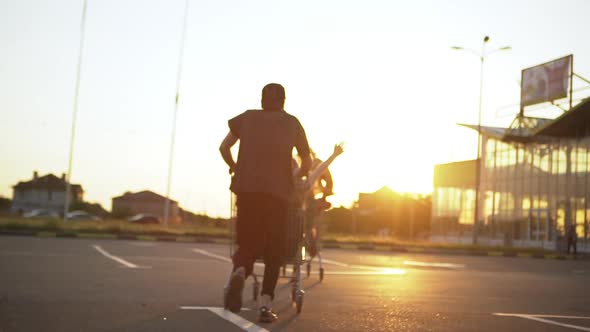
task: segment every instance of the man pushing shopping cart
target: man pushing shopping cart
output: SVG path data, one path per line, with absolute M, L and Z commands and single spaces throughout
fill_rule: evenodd
M 228 121 L 230 130 L 220 146 L 220 151 L 232 174 L 231 191 L 236 194 L 237 217 L 235 228 L 238 248 L 232 255 L 233 267 L 224 295 L 224 307 L 233 312 L 239 312 L 242 305 L 242 296 L 245 280 L 253 271 L 253 265 L 257 258 L 262 257 L 265 265 L 259 308 L 259 322 L 273 322 L 279 317 L 272 311 L 272 302 L 281 267 L 288 247 L 284 245 L 288 241 L 290 214 L 295 206 L 303 204 L 304 195 L 327 167 L 342 151 L 342 147 L 337 145 L 332 156 L 315 170 L 307 179 L 301 180 L 308 172 L 311 164 L 310 151 L 304 129 L 296 118 L 284 111 L 285 91 L 280 84 L 271 83 L 264 87 L 262 93 L 262 110 L 249 110 Z M 230 149 L 240 139 L 240 145 L 237 163 L 233 159 Z M 292 151 L 295 146 L 301 160 L 301 165 L 292 165 Z M 301 307 L 302 293 L 300 288 L 301 296 L 298 306 L 298 313 Z
M 237 210 L 236 231 L 238 248 L 232 256 L 233 268 L 225 296 L 225 307 L 233 312 L 239 312 L 242 305 L 242 295 L 245 279 L 252 273 L 255 260 L 259 257 L 263 258 L 265 266 L 258 319 L 262 322 L 271 322 L 279 318 L 272 310 L 272 302 L 281 267 L 288 217 L 289 200 L 294 190 L 291 165 L 292 151 L 295 146 L 302 161 L 298 176 L 305 176 L 309 170 L 311 163 L 309 146 L 304 129 L 296 117 L 284 111 L 285 91 L 281 85 L 272 83 L 265 86 L 262 91 L 262 110 L 249 110 L 227 121 L 230 130 L 220 146 L 220 151 L 233 176 L 230 189 L 237 195 Z M 234 162 L 230 148 L 240 139 L 238 161 Z

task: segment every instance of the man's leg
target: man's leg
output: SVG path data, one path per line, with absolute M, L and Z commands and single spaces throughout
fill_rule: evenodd
M 260 198 L 260 194 L 242 193 L 237 196 L 237 202 L 236 237 L 238 247 L 232 258 L 233 264 L 233 271 L 229 280 L 225 297 L 225 308 L 233 312 L 239 312 L 242 305 L 242 296 L 245 280 L 253 271 L 253 266 L 257 256 L 261 250 L 261 243 L 258 232 L 262 218 L 260 213 L 261 209 Z
M 276 314 L 272 312 L 272 301 L 274 298 L 274 293 L 278 280 L 285 253 L 284 254 L 285 243 L 287 236 L 288 208 L 287 202 L 272 197 L 268 197 L 268 214 L 265 215 L 266 243 L 263 256 L 265 267 L 261 294 L 260 313 L 259 320 L 262 322 L 271 322 L 279 318 Z
M 268 295 L 271 301 L 274 299 L 274 293 L 278 280 L 283 260 L 282 257 L 273 255 L 268 255 L 264 257 L 264 261 L 265 267 L 263 279 L 261 295 Z
M 240 267 L 244 267 L 247 276 L 253 273 L 253 266 L 256 258 L 261 256 L 264 247 L 264 243 L 260 237 L 260 230 L 263 226 L 264 213 L 262 213 L 264 208 L 264 202 L 261 198 L 261 194 L 253 193 L 243 193 L 238 195 L 237 202 L 236 238 L 237 248 L 232 258 L 234 266 L 234 271 Z

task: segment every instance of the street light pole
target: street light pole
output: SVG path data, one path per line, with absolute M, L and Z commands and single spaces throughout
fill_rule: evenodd
M 485 62 L 485 44 L 489 41 L 489 37 L 485 36 L 483 40 L 481 53 L 480 58 L 480 87 L 479 98 L 478 121 L 477 132 L 478 130 L 477 151 L 476 165 L 475 182 L 475 192 L 474 213 L 473 236 L 473 244 L 475 245 L 478 243 L 479 223 L 478 219 L 479 215 L 479 202 L 481 170 L 481 118 L 482 110 L 483 88 L 484 60 Z
M 481 120 L 483 100 L 484 64 L 486 56 L 487 56 L 497 51 L 510 50 L 511 46 L 507 46 L 496 49 L 486 54 L 485 49 L 486 44 L 490 41 L 490 36 L 484 36 L 482 43 L 482 48 L 480 54 L 472 50 L 461 47 L 453 46 L 452 50 L 465 50 L 477 56 L 480 60 L 480 87 L 479 96 L 478 119 L 477 130 L 478 134 L 477 149 L 476 167 L 475 178 L 475 197 L 474 206 L 473 229 L 473 243 L 475 246 L 478 242 L 479 221 L 478 223 L 480 200 L 480 189 L 481 167 L 481 125 Z
M 63 216 L 64 223 L 68 223 L 68 214 L 70 205 L 71 193 L 71 182 L 72 166 L 77 118 L 79 93 L 80 87 L 81 69 L 82 65 L 85 36 L 85 27 L 87 7 L 87 0 L 83 0 L 83 4 L 80 25 L 80 37 L 78 57 L 75 86 L 74 100 L 71 131 L 67 175 L 65 179 L 66 183 L 66 189 L 64 207 L 64 218 Z
M 170 150 L 167 179 L 166 196 L 164 208 L 164 215 L 163 222 L 165 227 L 168 227 L 170 210 L 170 199 L 171 181 L 173 168 L 174 152 L 175 141 L 176 135 L 177 117 L 179 101 L 179 91 L 181 79 L 186 33 L 187 19 L 189 3 L 189 0 L 185 0 L 182 28 L 177 66 L 176 89 L 173 119 L 171 138 Z

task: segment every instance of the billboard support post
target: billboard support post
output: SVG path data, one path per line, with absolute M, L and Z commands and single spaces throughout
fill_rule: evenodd
M 573 106 L 573 75 L 574 77 L 573 68 L 573 55 L 571 55 L 570 62 L 570 71 L 569 92 L 569 110 L 571 110 Z
M 574 71 L 573 73 L 573 66 L 572 69 L 572 75 L 575 76 L 581 80 L 589 84 L 590 84 L 590 80 L 587 79 L 578 74 L 577 75 Z

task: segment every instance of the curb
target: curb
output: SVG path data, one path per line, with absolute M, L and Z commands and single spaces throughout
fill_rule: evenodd
M 575 260 L 574 256 L 565 254 L 520 252 L 510 251 L 495 251 L 456 249 L 448 249 L 417 247 L 407 247 L 392 245 L 386 245 L 339 243 L 329 241 L 322 243 L 322 247 L 328 249 L 340 249 L 366 251 L 393 252 L 398 252 L 426 254 L 466 255 L 471 256 L 503 257 L 520 258 L 546 259 L 561 260 Z M 230 238 L 199 236 L 150 235 L 124 234 L 92 233 L 58 232 L 50 231 L 32 231 L 0 230 L 0 236 L 31 236 L 47 238 L 72 238 L 110 240 L 126 240 L 192 243 L 229 244 Z M 577 259 L 584 260 L 590 258 L 588 255 L 580 254 Z
M 225 238 L 220 238 L 192 236 L 156 235 L 119 234 L 97 233 L 85 233 L 65 232 L 43 231 L 22 231 L 0 230 L 0 236 L 30 236 L 46 238 L 71 238 L 111 240 L 127 240 L 150 241 L 176 242 L 189 243 L 204 243 L 227 244 L 231 241 Z

